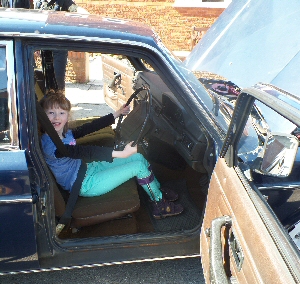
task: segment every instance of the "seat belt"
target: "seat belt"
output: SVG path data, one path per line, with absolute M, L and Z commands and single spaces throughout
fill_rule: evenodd
M 36 102 L 36 108 L 38 121 L 40 122 L 43 128 L 47 133 L 57 148 L 60 153 L 65 156 L 68 156 L 69 154 L 61 139 L 60 138 L 57 133 L 49 119 L 44 110 L 38 102 Z
M 81 186 L 80 180 L 83 180 L 85 172 L 83 171 L 79 171 L 79 175 L 83 175 L 83 177 L 78 176 L 73 186 L 68 199 L 66 206 L 65 211 L 59 220 L 58 224 L 56 227 L 56 233 L 59 234 L 66 225 L 70 223 L 72 217 L 72 213 L 74 209 L 79 193 Z M 68 156 L 69 154 L 65 146 L 62 141 L 59 137 L 57 133 L 49 119 L 44 110 L 38 102 L 36 102 L 36 108 L 38 121 L 40 122 L 43 128 L 47 133 L 57 148 L 60 153 L 65 156 Z

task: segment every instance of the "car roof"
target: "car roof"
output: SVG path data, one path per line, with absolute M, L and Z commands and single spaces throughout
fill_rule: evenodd
M 134 41 L 147 44 L 154 45 L 159 39 L 153 30 L 146 25 L 129 20 L 108 18 L 97 15 L 62 12 L 19 9 L 10 9 L 0 8 L 0 38 L 4 37 L 50 38 L 52 37 L 58 39 L 67 38 L 71 40 L 74 39 L 88 40 L 100 38 L 115 39 Z
M 220 16 L 196 46 L 184 63 L 189 70 L 206 71 L 220 75 L 233 82 L 242 88 L 251 86 L 259 82 L 270 83 L 296 95 L 300 96 L 300 83 L 299 76 L 300 54 L 300 19 L 299 15 L 300 9 L 300 4 L 299 0 L 284 0 L 280 1 L 266 0 L 240 0 L 232 2 L 229 6 Z

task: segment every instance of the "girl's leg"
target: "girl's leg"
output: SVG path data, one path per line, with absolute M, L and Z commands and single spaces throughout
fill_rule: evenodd
M 67 61 L 68 56 L 68 52 L 67 51 L 59 50 L 58 51 L 54 50 L 53 53 L 53 63 L 56 80 L 58 88 L 58 89 L 63 90 L 65 90 L 65 77 Z
M 121 159 L 114 159 L 113 163 L 103 162 L 95 162 L 88 165 L 87 175 L 82 184 L 80 195 L 85 197 L 98 196 L 107 193 L 136 175 L 139 183 L 147 193 L 151 200 L 156 200 L 153 203 L 153 209 L 152 213 L 155 219 L 159 219 L 180 214 L 183 210 L 182 205 L 171 202 L 162 197 L 162 193 L 160 190 L 160 184 L 155 178 L 151 170 L 147 161 L 141 154 L 135 154 L 127 158 Z
M 147 193 L 151 199 L 159 200 L 162 198 L 162 194 L 159 188 L 160 186 L 158 181 L 154 177 L 153 173 L 149 169 L 149 164 L 145 158 L 140 154 L 135 154 L 127 158 L 116 158 L 112 163 L 104 162 L 95 162 L 88 165 L 87 175 L 83 182 L 80 194 L 82 196 L 89 197 L 102 195 L 110 191 L 135 176 L 137 177 L 139 183 Z M 149 184 L 149 187 L 146 185 Z

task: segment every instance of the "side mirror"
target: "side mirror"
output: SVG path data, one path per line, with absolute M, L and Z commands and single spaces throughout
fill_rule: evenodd
M 298 148 L 299 144 L 298 140 L 295 136 L 291 135 L 287 135 L 279 133 L 270 133 L 265 141 L 263 149 L 259 156 L 254 162 L 252 169 L 256 172 L 265 175 L 280 177 L 285 177 L 289 175 L 292 169 Z

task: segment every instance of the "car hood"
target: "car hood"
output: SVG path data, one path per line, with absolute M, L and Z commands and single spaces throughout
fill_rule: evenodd
M 300 82 L 299 77 L 300 55 L 300 19 L 299 15 L 300 9 L 300 2 L 297 0 L 284 0 L 280 1 L 266 0 L 233 0 L 229 6 L 220 16 L 192 51 L 184 62 L 185 67 L 193 71 L 207 71 L 220 75 L 233 82 L 241 88 L 250 86 L 260 82 L 270 83 L 294 94 L 300 97 Z

